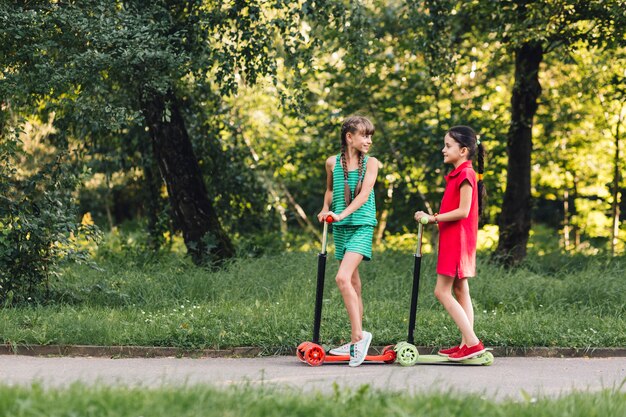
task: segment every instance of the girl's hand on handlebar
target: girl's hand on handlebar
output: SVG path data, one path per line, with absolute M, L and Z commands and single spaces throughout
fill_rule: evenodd
M 331 218 L 332 216 L 333 222 L 338 222 L 342 220 L 339 215 L 331 211 L 321 211 L 317 216 L 319 222 L 321 223 L 325 222 L 329 215 Z
M 334 222 L 338 222 L 342 220 L 340 216 L 335 213 L 331 211 L 330 211 L 326 213 L 328 214 L 326 215 L 330 215 L 333 219 Z
M 427 216 L 429 216 L 428 214 L 422 211 L 416 211 L 414 215 L 414 219 L 418 222 L 420 222 L 420 219 L 423 217 L 430 218 Z
M 321 223 L 325 222 L 328 217 L 331 216 L 334 222 L 340 221 L 340 219 L 338 215 L 331 211 L 321 211 L 317 216 L 319 222 Z

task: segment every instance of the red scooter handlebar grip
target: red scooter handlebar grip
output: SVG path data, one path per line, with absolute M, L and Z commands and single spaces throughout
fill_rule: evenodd
M 330 215 L 328 215 L 325 220 L 328 223 L 332 223 L 334 220 L 332 216 Z

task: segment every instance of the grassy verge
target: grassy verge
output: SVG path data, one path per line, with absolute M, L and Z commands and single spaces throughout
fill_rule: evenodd
M 77 384 L 65 389 L 44 389 L 40 386 L 26 387 L 12 387 L 0 386 L 0 416 L 14 417 L 88 415 L 93 417 L 104 416 L 178 416 L 279 416 L 384 416 L 488 416 L 496 415 L 513 417 L 522 416 L 536 417 L 551 416 L 617 416 L 626 414 L 626 393 L 615 390 L 607 390 L 597 393 L 575 393 L 552 399 L 547 398 L 531 399 L 521 402 L 509 401 L 497 402 L 484 399 L 476 395 L 438 394 L 412 395 L 369 390 L 369 386 L 365 385 L 354 391 L 336 389 L 334 394 L 305 393 L 292 390 L 242 387 L 221 390 L 200 386 L 152 389 L 112 387 L 84 387 Z
M 221 348 L 237 346 L 256 346 L 288 350 L 311 337 L 317 261 L 315 253 L 288 252 L 280 255 L 236 260 L 222 271 L 212 272 L 198 268 L 176 255 L 147 260 L 139 256 L 108 258 L 100 261 L 101 271 L 75 265 L 67 270 L 54 289 L 55 302 L 50 305 L 0 309 L 0 336 L 3 343 L 57 344 L 136 345 L 172 346 L 191 348 Z M 626 306 L 624 302 L 626 258 L 564 257 L 532 257 L 524 267 L 511 272 L 492 265 L 479 257 L 479 274 L 470 284 L 475 305 L 477 334 L 490 346 L 521 346 L 615 347 L 626 346 Z M 411 254 L 388 251 L 375 255 L 374 261 L 364 264 L 362 271 L 365 306 L 364 327 L 374 333 L 374 344 L 395 343 L 406 338 L 413 260 Z M 416 344 L 438 346 L 455 343 L 459 337 L 454 324 L 433 296 L 435 257 L 427 254 L 423 262 L 416 335 Z M 349 323 L 333 279 L 338 265 L 329 257 L 323 310 L 322 339 L 327 344 L 339 343 L 349 336 Z

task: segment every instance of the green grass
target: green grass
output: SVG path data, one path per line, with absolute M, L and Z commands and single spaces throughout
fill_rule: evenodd
M 270 353 L 289 350 L 311 337 L 317 262 L 316 253 L 287 252 L 280 255 L 239 259 L 221 271 L 213 272 L 193 266 L 189 261 L 173 254 L 154 259 L 140 256 L 115 256 L 99 261 L 100 271 L 83 265 L 69 267 L 54 288 L 55 303 L 1 309 L 0 336 L 4 344 L 68 344 L 172 346 L 190 348 L 224 348 L 236 346 L 260 346 Z M 626 302 L 625 258 L 547 256 L 530 258 L 523 267 L 510 271 L 488 264 L 486 257 L 479 256 L 478 276 L 469 282 L 475 306 L 477 335 L 489 346 L 622 347 L 626 345 Z M 375 345 L 391 344 L 406 339 L 413 264 L 411 252 L 377 252 L 372 262 L 364 263 L 362 269 L 365 309 L 364 327 L 373 332 Z M 433 296 L 435 256 L 427 253 L 423 259 L 421 290 L 417 317 L 416 344 L 432 346 L 447 345 L 458 341 L 458 332 L 452 321 Z M 339 343 L 349 337 L 349 322 L 334 280 L 337 264 L 330 255 L 328 263 L 321 338 L 326 345 Z
M 68 388 L 58 389 L 45 389 L 38 385 L 30 387 L 14 387 L 0 386 L 0 416 L 14 417 L 57 416 L 120 416 L 180 417 L 193 416 L 251 416 L 258 417 L 281 416 L 383 416 L 450 416 L 465 417 L 486 416 L 533 417 L 566 416 L 626 416 L 626 394 L 616 389 L 592 393 L 579 392 L 554 398 L 528 398 L 523 401 L 504 400 L 500 402 L 484 399 L 477 395 L 465 395 L 450 393 L 412 395 L 372 390 L 366 384 L 355 390 L 341 390 L 336 387 L 334 394 L 262 387 L 258 388 L 244 386 L 221 390 L 204 386 L 153 389 L 97 386 L 89 387 L 74 384 Z

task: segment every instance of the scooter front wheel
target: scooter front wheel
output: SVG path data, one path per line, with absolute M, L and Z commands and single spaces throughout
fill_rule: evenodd
M 418 357 L 419 357 L 419 353 L 417 349 L 414 345 L 407 343 L 402 343 L 401 346 L 396 348 L 397 356 L 396 360 L 400 365 L 405 366 L 411 366 L 417 363 Z
M 324 349 L 320 346 L 315 344 L 311 344 L 305 351 L 304 357 L 307 364 L 311 366 L 317 366 L 321 365 L 324 361 L 325 357 L 325 353 Z

